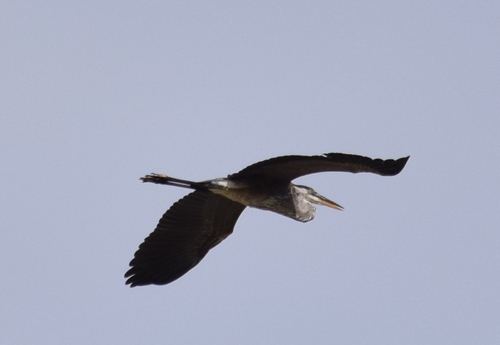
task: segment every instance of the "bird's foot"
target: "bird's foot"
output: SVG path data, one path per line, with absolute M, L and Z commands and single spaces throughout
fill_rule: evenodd
M 140 178 L 143 182 L 147 182 L 154 183 L 163 184 L 168 178 L 168 176 L 164 174 L 158 174 L 152 173 Z

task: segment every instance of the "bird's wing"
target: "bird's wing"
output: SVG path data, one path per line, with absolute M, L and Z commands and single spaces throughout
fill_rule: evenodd
M 230 178 L 258 176 L 280 180 L 286 180 L 290 181 L 301 176 L 314 173 L 332 171 L 358 173 L 363 172 L 372 173 L 385 176 L 391 176 L 396 175 L 401 172 L 410 156 L 395 160 L 391 159 L 385 160 L 372 158 L 356 155 L 337 153 L 328 153 L 323 155 L 309 156 L 304 156 L 294 155 L 277 157 L 262 161 L 249 166 L 237 173 L 229 176 Z
M 209 191 L 197 190 L 184 197 L 174 204 L 161 218 L 156 228 L 139 247 L 130 263 L 131 267 L 124 276 L 129 277 L 126 283 L 132 286 L 155 284 L 160 285 L 169 283 L 177 279 L 186 273 L 200 262 L 210 249 L 217 245 L 232 233 L 235 224 L 245 206 Z

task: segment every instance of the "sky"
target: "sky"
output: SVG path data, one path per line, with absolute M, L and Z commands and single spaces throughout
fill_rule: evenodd
M 0 2 L 0 193 L 2 236 L 0 243 L 1 344 L 449 344 L 500 344 L 500 217 L 498 213 L 500 156 L 500 4 L 496 1 L 444 1 L 189 1 L 145 2 L 119 1 L 52 2 L 8 1 Z M 327 173 L 310 175 L 296 180 L 345 207 L 343 212 L 319 206 L 314 220 L 304 224 L 270 212 L 246 208 L 236 225 L 234 233 L 210 252 L 199 265 L 171 285 L 128 288 L 123 276 L 135 251 L 170 205 L 187 193 L 185 189 L 141 183 L 138 178 L 154 171 L 193 181 L 223 177 L 257 161 L 288 154 L 316 155 L 329 152 L 343 152 L 385 159 L 412 156 L 402 173 L 392 178 L 366 174 Z

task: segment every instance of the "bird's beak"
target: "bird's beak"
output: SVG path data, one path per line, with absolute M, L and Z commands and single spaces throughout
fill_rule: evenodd
M 320 204 L 336 209 L 342 211 L 344 208 L 340 205 L 328 199 L 323 196 L 316 193 L 312 195 L 310 195 L 311 200 L 316 203 L 319 204 Z

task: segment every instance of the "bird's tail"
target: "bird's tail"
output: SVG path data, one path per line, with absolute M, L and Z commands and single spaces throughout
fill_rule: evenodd
M 143 182 L 155 183 L 158 184 L 169 185 L 186 188 L 195 189 L 206 189 L 202 183 L 184 180 L 173 178 L 163 174 L 158 174 L 152 173 L 140 178 Z

